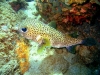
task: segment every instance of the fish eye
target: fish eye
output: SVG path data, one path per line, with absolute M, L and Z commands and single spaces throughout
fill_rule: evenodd
M 28 31 L 27 30 L 27 28 L 22 28 L 21 30 L 24 32 Z

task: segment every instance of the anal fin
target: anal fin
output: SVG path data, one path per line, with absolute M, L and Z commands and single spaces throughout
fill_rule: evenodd
M 73 54 L 77 53 L 76 52 L 76 46 L 78 45 L 74 45 L 66 47 L 68 51 L 69 52 Z

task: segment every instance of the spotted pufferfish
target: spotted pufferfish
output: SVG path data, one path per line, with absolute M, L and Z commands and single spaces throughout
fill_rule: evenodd
M 57 48 L 64 48 L 62 47 L 70 48 L 68 47 L 76 44 L 81 44 L 82 42 L 82 40 L 80 39 L 73 38 L 70 36 L 68 35 L 70 34 L 65 34 L 48 25 L 45 24 L 39 21 L 31 19 L 27 19 L 23 21 L 20 25 L 19 30 L 18 30 L 21 35 L 27 39 L 30 39 L 39 44 L 39 49 L 37 50 L 39 53 L 42 52 L 43 49 L 47 46 Z

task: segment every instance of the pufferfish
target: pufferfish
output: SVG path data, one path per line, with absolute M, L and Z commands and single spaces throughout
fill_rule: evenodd
M 27 19 L 23 21 L 20 26 L 19 29 L 20 34 L 27 39 L 30 39 L 39 44 L 39 49 L 37 50 L 39 53 L 42 52 L 43 49 L 47 46 L 57 48 L 61 48 L 65 47 L 68 48 L 73 45 L 77 44 L 81 44 L 82 42 L 82 40 L 80 39 L 73 38 L 70 36 L 68 35 L 70 34 L 65 34 L 48 25 L 45 24 L 39 21 L 31 19 Z

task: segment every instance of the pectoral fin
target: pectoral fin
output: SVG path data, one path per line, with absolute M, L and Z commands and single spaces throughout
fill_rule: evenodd
M 55 29 L 57 29 L 57 25 L 55 21 L 51 21 L 48 25 L 54 28 Z
M 37 52 L 38 53 L 40 54 L 42 51 L 43 53 L 43 51 L 46 47 L 51 46 L 50 40 L 49 40 L 45 38 L 41 41 L 43 42 L 40 44 L 39 45 Z

